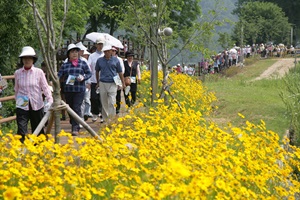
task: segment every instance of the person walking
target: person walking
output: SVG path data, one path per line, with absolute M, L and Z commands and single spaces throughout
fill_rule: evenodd
M 17 134 L 21 135 L 20 141 L 23 143 L 28 133 L 28 122 L 30 121 L 32 133 L 36 129 L 42 119 L 44 115 L 44 109 L 49 109 L 53 103 L 53 99 L 52 94 L 49 88 L 46 78 L 42 69 L 34 67 L 34 64 L 37 60 L 37 56 L 34 49 L 30 46 L 24 46 L 19 56 L 22 66 L 24 66 L 14 72 L 15 80 L 15 86 L 14 86 L 16 105 L 16 118 L 18 127 Z M 40 134 L 45 134 L 43 127 L 39 133 Z M 45 105 L 43 99 L 43 93 L 47 102 Z
M 66 102 L 75 113 L 80 117 L 81 115 L 81 107 L 86 89 L 85 81 L 91 78 L 92 74 L 89 67 L 86 62 L 79 58 L 79 54 L 80 48 L 73 44 L 69 44 L 67 52 L 68 62 L 63 63 L 58 73 L 58 78 L 64 77 L 65 82 L 64 85 L 64 90 L 65 94 Z M 74 118 L 70 116 L 70 122 L 72 126 L 72 136 L 78 136 L 80 128 L 79 124 Z
M 137 86 L 138 82 L 140 85 L 141 78 L 141 74 L 139 64 L 138 62 L 133 60 L 134 53 L 131 51 L 127 51 L 125 55 L 125 57 L 128 59 L 124 61 L 124 65 L 125 69 L 124 77 L 130 77 L 131 81 L 130 88 L 130 93 L 124 93 L 125 99 L 125 101 L 128 107 L 129 107 L 135 103 L 136 99 Z M 131 100 L 129 99 L 129 95 L 131 95 Z
M 121 105 L 121 97 L 122 85 L 118 86 L 116 98 L 116 114 L 119 114 Z M 112 49 L 112 56 L 116 57 L 119 61 L 122 69 L 122 73 L 124 74 L 125 70 L 124 64 L 122 58 L 118 57 L 117 51 L 119 50 L 117 48 L 113 46 Z
M 96 73 L 95 68 L 98 58 L 103 57 L 104 55 L 102 51 L 105 40 L 105 39 L 101 37 L 96 40 L 96 51 L 90 55 L 88 59 L 88 63 L 90 67 L 92 73 L 91 82 L 91 99 L 90 97 L 91 102 L 91 106 L 92 120 L 93 122 L 97 121 L 98 116 L 101 112 L 102 108 L 102 104 L 101 103 L 99 90 L 96 89 L 99 89 L 95 86 L 97 86 Z M 100 119 L 102 123 L 103 122 L 102 115 L 100 115 Z
M 85 81 L 86 88 L 82 104 L 81 109 L 81 113 L 83 115 L 79 117 L 83 118 L 86 122 L 87 121 L 90 114 L 91 101 L 90 101 L 91 79 L 89 79 Z M 78 52 L 79 56 L 79 58 L 85 62 L 89 67 L 88 62 L 88 61 L 84 53 L 87 52 L 87 48 L 81 43 L 83 42 L 79 42 L 75 44 L 75 45 L 80 48 L 80 51 Z M 80 128 L 82 128 L 82 125 L 80 125 Z
M 124 77 L 123 78 L 122 68 L 119 61 L 116 57 L 112 56 L 112 45 L 107 45 L 103 47 L 104 57 L 100 57 L 97 61 L 95 68 L 96 72 L 96 79 L 98 82 L 97 86 L 99 86 L 100 90 L 100 96 L 102 104 L 102 114 L 104 121 L 108 120 L 116 115 L 116 110 L 115 106 L 116 102 L 117 89 L 121 82 L 122 87 L 121 89 L 125 88 Z M 99 74 L 100 71 L 100 76 Z

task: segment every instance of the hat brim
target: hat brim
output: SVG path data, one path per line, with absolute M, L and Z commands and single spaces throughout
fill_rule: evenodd
M 19 57 L 19 58 L 26 57 L 30 57 L 37 58 L 37 56 L 35 55 L 29 55 L 23 54 L 22 56 L 22 53 Z
M 127 54 L 126 57 L 130 57 L 136 55 L 134 54 Z
M 70 49 L 67 51 L 67 54 L 72 50 L 76 49 L 78 51 L 82 50 L 78 47 L 74 47 Z

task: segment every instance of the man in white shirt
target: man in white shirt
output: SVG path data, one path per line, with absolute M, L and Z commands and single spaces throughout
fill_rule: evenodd
M 97 83 L 96 76 L 96 71 L 95 69 L 96 63 L 98 59 L 99 58 L 104 56 L 104 54 L 102 51 L 103 46 L 105 42 L 105 39 L 101 37 L 96 40 L 96 51 L 89 56 L 88 63 L 90 67 L 92 73 L 91 82 L 91 111 L 93 115 L 92 121 L 97 121 L 97 116 L 101 113 L 102 107 L 100 99 L 100 94 L 96 87 Z M 100 117 L 101 122 L 103 122 L 102 118 Z
M 122 58 L 118 57 L 117 51 L 119 50 L 117 48 L 113 46 L 112 49 L 112 56 L 113 56 L 117 57 L 120 63 L 120 65 L 122 69 L 122 73 L 124 74 L 125 70 L 124 64 Z M 121 104 L 121 92 L 122 90 L 119 86 L 117 91 L 116 102 L 117 106 L 116 109 L 116 114 L 118 114 L 120 110 Z

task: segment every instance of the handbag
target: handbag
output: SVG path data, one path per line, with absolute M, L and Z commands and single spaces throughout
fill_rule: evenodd
M 131 76 L 132 72 L 132 68 L 131 66 L 130 76 L 125 77 L 124 80 L 126 86 L 130 86 L 131 84 Z

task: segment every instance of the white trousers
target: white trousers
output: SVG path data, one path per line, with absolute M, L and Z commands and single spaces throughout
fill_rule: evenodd
M 100 82 L 99 85 L 100 91 L 100 95 L 102 106 L 102 116 L 104 120 L 108 119 L 116 115 L 116 106 L 115 108 L 116 101 L 117 89 L 117 85 L 114 83 L 108 83 Z

